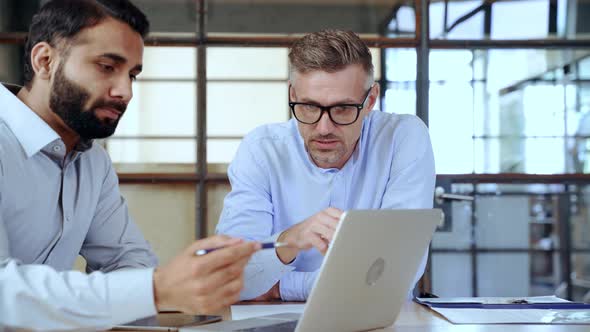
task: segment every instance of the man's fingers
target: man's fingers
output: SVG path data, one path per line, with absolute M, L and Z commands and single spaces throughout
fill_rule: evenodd
M 207 282 L 211 284 L 215 284 L 217 286 L 224 285 L 224 284 L 242 276 L 244 272 L 245 267 L 249 261 L 249 257 L 246 257 L 229 265 L 212 272 L 207 278 Z
M 243 278 L 238 278 L 228 283 L 222 288 L 220 290 L 223 305 L 228 306 L 237 302 L 239 298 L 240 293 L 244 286 L 244 282 Z
M 313 233 L 317 234 L 321 238 L 330 242 L 333 238 L 334 232 L 335 234 L 335 229 L 331 228 L 329 225 L 323 224 L 318 223 L 318 224 L 313 225 L 312 229 L 311 229 Z
M 312 248 L 313 246 L 312 242 L 310 240 L 306 239 L 306 240 L 298 242 L 294 244 L 297 249 L 300 250 L 307 250 Z
M 243 278 L 237 278 L 214 289 L 212 289 L 208 296 L 210 303 L 215 303 L 218 308 L 219 309 L 223 307 L 231 305 L 239 300 L 239 295 L 243 287 Z
M 330 207 L 322 211 L 324 212 L 330 216 L 334 218 L 339 219 L 343 213 L 343 211 L 339 209 L 332 207 Z
M 332 215 L 322 212 L 317 222 L 319 222 L 329 226 L 330 227 L 334 229 L 336 228 L 340 220 L 339 217 L 335 217 Z
M 320 220 L 319 220 L 318 224 L 324 225 L 326 227 L 330 229 L 332 233 L 335 232 L 339 222 L 339 219 L 334 219 L 330 217 L 327 217 Z
M 309 239 L 311 244 L 322 253 L 326 252 L 328 247 L 327 244 L 318 236 L 314 236 Z

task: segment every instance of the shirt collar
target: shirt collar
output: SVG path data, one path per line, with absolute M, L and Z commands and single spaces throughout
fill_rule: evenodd
M 14 95 L 19 91 L 14 86 L 10 86 L 10 90 L 6 87 L 0 84 L 0 103 L 3 107 L 0 111 L 0 118 L 6 123 L 20 143 L 29 158 L 38 152 L 44 147 L 50 143 L 60 138 L 58 134 L 43 120 L 27 106 Z

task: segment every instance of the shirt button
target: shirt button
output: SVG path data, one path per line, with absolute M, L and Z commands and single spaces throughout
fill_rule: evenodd
M 67 215 L 66 217 L 66 221 L 69 222 L 71 218 L 70 215 Z
M 59 152 L 61 149 L 62 148 L 58 145 L 54 145 L 53 147 L 53 151 L 55 152 Z

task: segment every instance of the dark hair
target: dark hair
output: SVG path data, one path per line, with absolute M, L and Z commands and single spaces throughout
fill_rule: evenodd
M 48 2 L 33 16 L 25 46 L 24 77 L 25 86 L 29 86 L 35 75 L 31 62 L 31 52 L 34 46 L 41 42 L 46 42 L 55 48 L 60 41 L 72 39 L 81 31 L 86 28 L 92 27 L 100 23 L 109 16 L 127 24 L 144 38 L 149 31 L 149 23 L 146 17 L 137 7 L 127 0 L 53 0 Z

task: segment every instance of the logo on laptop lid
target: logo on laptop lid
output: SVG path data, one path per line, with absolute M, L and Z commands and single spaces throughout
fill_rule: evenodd
M 366 281 L 367 285 L 372 286 L 373 286 L 382 275 L 384 271 L 385 263 L 385 262 L 382 258 L 378 258 L 371 266 L 368 271 L 366 275 Z

